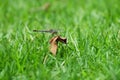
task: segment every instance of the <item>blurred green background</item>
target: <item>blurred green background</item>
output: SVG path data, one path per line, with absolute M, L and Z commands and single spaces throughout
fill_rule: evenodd
M 0 80 L 119 80 L 120 70 L 120 31 L 120 0 L 13 0 L 0 0 Z M 52 56 L 49 51 L 49 41 L 52 36 L 53 35 L 41 33 L 34 33 L 33 31 L 34 29 L 41 30 L 51 29 L 60 30 L 59 36 L 60 35 L 67 38 L 69 44 L 65 45 L 60 43 L 56 57 Z M 46 61 L 43 65 L 43 61 L 46 55 L 48 56 Z

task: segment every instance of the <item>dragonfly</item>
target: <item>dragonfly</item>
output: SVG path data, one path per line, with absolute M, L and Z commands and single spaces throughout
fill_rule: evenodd
M 33 32 L 41 32 L 46 33 L 57 34 L 58 32 L 58 30 L 51 29 L 49 30 L 33 30 Z

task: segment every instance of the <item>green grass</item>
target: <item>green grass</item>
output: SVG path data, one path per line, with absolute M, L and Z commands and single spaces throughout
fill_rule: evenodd
M 13 0 L 15 1 L 9 0 L 0 0 L 0 79 L 3 80 L 119 80 L 120 78 L 120 32 L 120 17 L 120 0 Z M 59 43 L 58 53 L 56 57 L 52 56 L 49 51 L 49 41 L 52 36 L 49 34 L 35 33 L 31 30 L 38 29 L 44 30 L 47 29 L 58 29 L 63 30 L 59 33 L 62 37 L 66 37 L 69 43 L 66 45 Z M 31 13 L 31 9 L 35 9 L 43 5 L 48 2 L 50 3 L 50 7 L 47 11 L 41 10 L 36 11 Z M 48 56 L 45 64 L 42 63 L 46 54 Z

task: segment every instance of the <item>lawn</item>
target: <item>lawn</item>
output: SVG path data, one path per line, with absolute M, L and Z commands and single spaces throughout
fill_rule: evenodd
M 0 80 L 120 80 L 120 0 L 0 0 Z M 49 40 L 55 36 L 48 33 L 37 33 L 32 31 L 34 30 L 46 30 L 51 29 L 59 30 L 59 36 L 67 38 L 67 44 L 58 43 L 58 48 L 56 56 L 52 55 L 49 50 L 49 45 L 50 47 Z M 46 55 L 48 57 L 45 59 Z

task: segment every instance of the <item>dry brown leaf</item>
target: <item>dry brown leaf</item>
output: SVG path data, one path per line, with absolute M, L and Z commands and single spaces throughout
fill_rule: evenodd
M 50 8 L 50 3 L 45 3 L 42 7 L 41 5 L 41 9 L 44 10 L 48 10 L 49 6 Z
M 56 55 L 57 49 L 58 45 L 57 47 L 58 40 L 57 42 L 58 36 L 55 37 L 50 40 L 50 50 L 53 55 Z
M 45 4 L 36 8 L 32 8 L 30 11 L 30 12 L 34 12 L 43 11 L 47 11 L 50 7 L 51 6 L 50 3 L 45 3 Z
M 57 51 L 58 45 L 58 41 L 59 41 L 66 44 L 67 43 L 67 39 L 65 38 L 61 38 L 60 36 L 57 36 L 53 37 L 50 41 L 50 52 L 55 56 Z
M 66 44 L 67 43 L 67 39 L 65 38 L 61 38 L 59 35 L 58 40 L 59 41 Z

